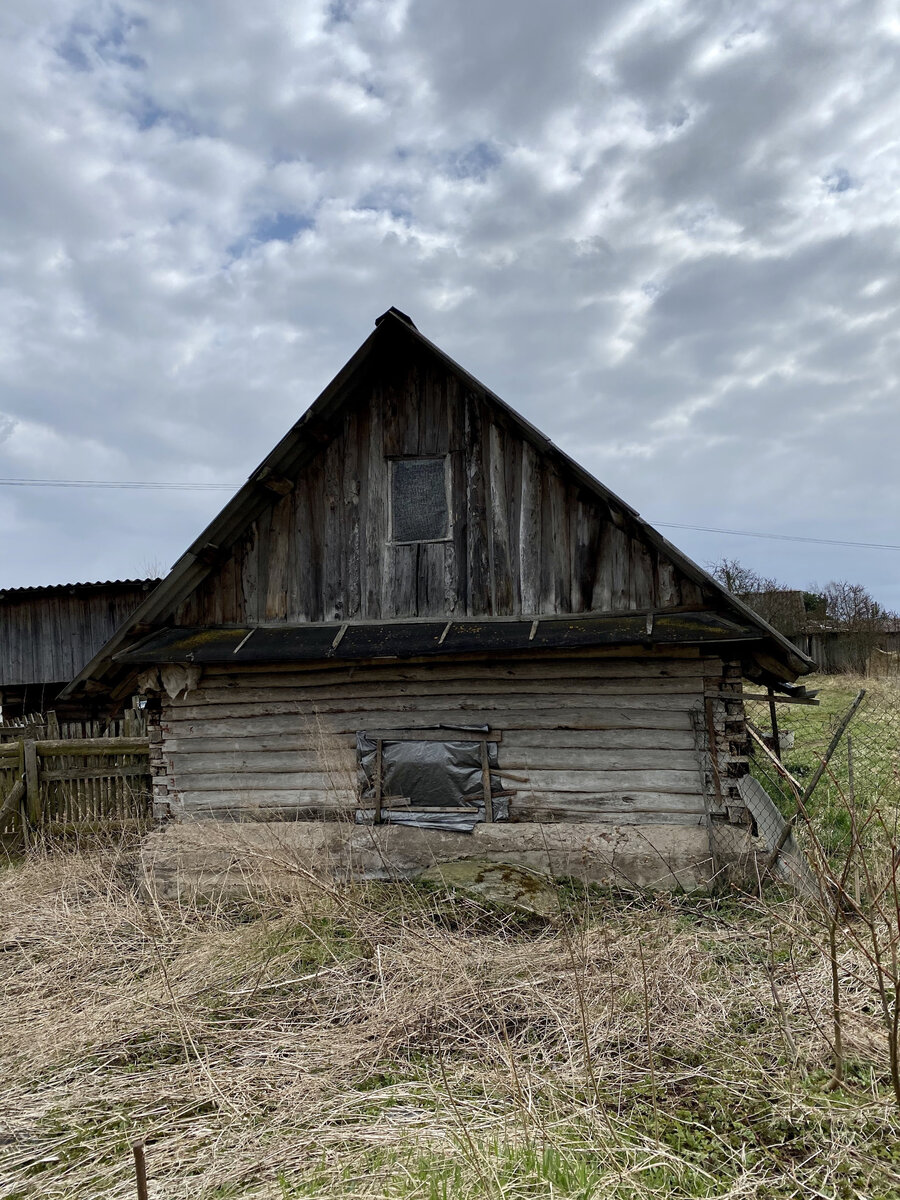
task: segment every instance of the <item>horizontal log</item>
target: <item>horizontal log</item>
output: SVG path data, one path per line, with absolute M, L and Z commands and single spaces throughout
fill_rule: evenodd
M 453 671 L 544 670 L 556 665 L 562 666 L 627 661 L 667 664 L 683 660 L 701 661 L 703 673 L 720 674 L 722 663 L 719 654 L 702 653 L 698 646 L 620 646 L 582 646 L 574 654 L 572 650 L 541 650 L 539 654 L 516 652 L 509 654 L 467 654 L 438 661 L 431 657 L 406 660 L 379 660 L 349 665 L 345 662 L 333 661 L 326 665 L 311 661 L 246 664 L 240 667 L 233 663 L 212 663 L 203 665 L 203 679 L 257 674 L 270 675 L 281 674 L 340 679 L 365 673 L 403 674 L 449 672 Z
M 527 684 L 497 682 L 463 681 L 429 687 L 423 684 L 397 684 L 365 690 L 349 685 L 346 689 L 306 691 L 300 688 L 201 688 L 188 694 L 184 701 L 187 706 L 214 705 L 230 707 L 254 704 L 297 706 L 324 711 L 343 709 L 373 710 L 382 707 L 393 708 L 405 702 L 414 704 L 457 703 L 470 697 L 498 703 L 517 697 L 532 697 L 551 700 L 560 695 L 604 700 L 608 703 L 635 696 L 637 703 L 646 703 L 657 698 L 673 701 L 669 706 L 686 707 L 705 696 L 701 680 L 679 679 L 667 681 L 604 681 L 576 680 L 538 681 Z
M 193 721 L 211 718 L 291 716 L 313 722 L 317 719 L 335 715 L 353 715 L 355 727 L 402 725 L 403 714 L 418 718 L 416 724 L 423 726 L 422 711 L 427 711 L 430 724 L 503 724 L 498 714 L 510 715 L 526 709 L 539 717 L 571 709 L 592 709 L 599 714 L 609 709 L 634 713 L 689 712 L 697 699 L 692 694 L 683 696 L 637 696 L 619 697 L 568 695 L 558 692 L 539 697 L 520 694 L 503 697 L 441 697 L 431 710 L 413 698 L 382 699 L 368 707 L 354 703 L 352 694 L 342 699 L 310 705 L 300 702 L 256 702 L 234 699 L 226 704 L 198 702 L 173 705 L 165 710 L 165 720 Z
M 637 768 L 629 770 L 553 770 L 529 769 L 526 774 L 516 778 L 516 785 L 520 795 L 541 791 L 591 793 L 599 795 L 624 790 L 654 790 L 667 793 L 696 794 L 702 790 L 698 767 L 695 761 L 690 770 L 645 769 Z
M 35 742 L 38 756 L 66 756 L 109 755 L 116 756 L 125 754 L 134 755 L 149 755 L 149 739 L 145 738 L 107 738 L 56 740 L 47 740 Z
M 164 733 L 181 738 L 196 736 L 248 736 L 255 730 L 262 734 L 304 734 L 311 737 L 330 737 L 355 733 L 369 724 L 384 728 L 395 727 L 399 729 L 430 728 L 459 719 L 458 713 L 420 711 L 396 714 L 389 723 L 383 714 L 322 714 L 315 718 L 305 717 L 300 714 L 261 714 L 252 712 L 244 716 L 222 716 L 209 712 L 205 715 L 187 717 L 171 714 L 163 721 Z M 569 709 L 563 713 L 554 710 L 510 711 L 493 718 L 508 741 L 510 731 L 592 730 L 599 731 L 626 729 L 655 730 L 693 730 L 689 711 L 610 708 Z
M 504 730 L 503 751 L 508 755 L 518 755 L 538 749 L 597 749 L 622 750 L 626 749 L 667 750 L 689 750 L 693 752 L 695 748 L 695 736 L 688 721 L 683 728 L 636 728 L 619 726 L 606 728 L 569 730 L 561 729 Z
M 521 796 L 543 793 L 603 796 L 609 794 L 631 794 L 646 790 L 678 795 L 697 795 L 702 791 L 698 772 L 634 771 L 596 772 L 532 771 L 527 778 L 502 779 Z M 238 796 L 247 793 L 273 790 L 302 792 L 322 790 L 344 794 L 356 790 L 356 773 L 343 771 L 277 771 L 195 772 L 179 768 L 173 777 L 178 787 L 197 792 L 231 790 Z M 69 778 L 60 772 L 56 778 Z
M 676 751 L 665 749 L 648 750 L 640 748 L 604 749 L 542 748 L 514 751 L 501 742 L 499 757 L 500 769 L 504 771 L 555 770 L 587 770 L 592 771 L 658 769 L 688 771 L 699 769 L 695 750 Z M 224 752 L 175 752 L 167 745 L 165 755 L 179 775 L 213 771 L 288 771 L 337 769 L 355 773 L 357 765 L 356 748 L 347 744 L 329 753 L 324 750 L 251 750 Z
M 674 662 L 670 664 L 634 664 L 620 659 L 616 664 L 575 661 L 541 666 L 540 662 L 514 667 L 482 667 L 480 671 L 472 668 L 444 666 L 444 670 L 374 670 L 368 668 L 332 674 L 321 672 L 314 678 L 300 673 L 246 671 L 214 676 L 205 670 L 199 688 L 220 691 L 264 688 L 308 691 L 335 691 L 352 686 L 363 692 L 381 688 L 409 688 L 429 690 L 466 683 L 485 685 L 535 684 L 574 679 L 597 683 L 639 683 L 664 686 L 680 679 L 700 680 L 711 678 L 700 662 Z
M 703 810 L 683 811 L 649 810 L 645 811 L 612 809 L 590 813 L 579 810 L 552 809 L 532 807 L 519 809 L 510 813 L 509 823 L 576 824 L 613 828 L 617 826 L 678 825 L 698 825 L 705 821 Z M 274 805 L 263 808 L 256 806 L 218 806 L 213 804 L 190 810 L 189 817 L 194 820 L 233 820 L 237 823 L 320 821 L 345 825 L 348 833 L 359 828 L 356 822 L 356 807 L 339 809 L 310 806 L 303 809 Z
M 145 765 L 84 767 L 78 768 L 71 767 L 52 770 L 41 769 L 40 775 L 41 781 L 69 781 L 85 779 L 91 779 L 99 782 L 108 779 L 142 777 L 149 779 L 149 768 Z
M 593 749 L 646 749 L 651 752 L 662 750 L 694 751 L 695 735 L 689 729 L 657 730 L 612 728 L 599 730 L 507 730 L 502 730 L 502 743 L 505 755 L 521 756 L 539 749 L 589 751 Z M 231 754 L 247 756 L 259 753 L 279 752 L 314 755 L 326 751 L 332 754 L 350 750 L 355 752 L 356 732 L 330 736 L 327 747 L 322 747 L 316 737 L 295 730 L 292 734 L 251 733 L 244 736 L 205 736 L 201 731 L 194 735 L 171 734 L 166 736 L 164 749 L 167 754 Z
M 276 787 L 233 790 L 229 788 L 208 789 L 192 787 L 176 790 L 175 795 L 187 809 L 201 809 L 213 806 L 225 809 L 264 810 L 274 805 L 288 810 L 320 807 L 331 810 L 357 806 L 357 796 L 349 790 L 303 790 Z M 603 793 L 538 792 L 531 788 L 526 797 L 520 789 L 510 803 L 515 807 L 522 805 L 538 805 L 548 809 L 559 807 L 567 810 L 604 811 L 611 809 L 653 811 L 660 808 L 670 810 L 705 810 L 703 797 L 695 793 L 686 794 L 680 800 L 677 793 L 633 790 Z
M 515 807 L 510 813 L 510 823 L 535 822 L 547 824 L 560 823 L 634 825 L 663 824 L 683 824 L 697 825 L 705 820 L 705 811 L 699 808 L 680 810 L 605 810 L 601 812 L 588 812 L 580 809 L 552 808 L 524 805 Z

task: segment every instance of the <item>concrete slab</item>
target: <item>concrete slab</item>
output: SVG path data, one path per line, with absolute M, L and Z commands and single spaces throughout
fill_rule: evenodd
M 205 895 L 302 888 L 312 877 L 344 880 L 410 880 L 433 865 L 470 859 L 517 864 L 543 873 L 608 886 L 690 891 L 709 886 L 715 871 L 705 826 L 505 823 L 480 824 L 471 835 L 387 825 L 375 827 L 336 822 L 246 822 L 201 820 L 169 824 L 146 836 L 143 853 L 147 886 L 159 896 Z M 737 870 L 752 854 L 752 843 L 745 829 L 723 825 L 716 830 L 716 861 L 719 869 Z

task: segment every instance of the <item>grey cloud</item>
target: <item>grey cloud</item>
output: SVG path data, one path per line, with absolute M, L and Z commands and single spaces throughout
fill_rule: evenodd
M 897 320 L 896 36 L 888 34 L 889 3 L 734 5 L 687 0 L 660 9 L 625 0 L 613 4 L 396 0 L 244 4 L 236 0 L 7 0 L 0 15 L 0 373 L 0 473 L 239 482 L 336 371 L 391 302 L 651 518 L 891 542 L 899 499 L 892 450 L 899 437 Z M 8 533 L 3 584 L 134 573 L 153 558 L 172 561 L 223 500 L 220 494 L 100 494 L 0 493 L 0 522 Z M 848 573 L 880 587 L 882 601 L 900 606 L 900 585 L 879 557 L 682 532 L 672 535 L 700 560 L 727 550 L 798 584 Z M 106 541 L 88 546 L 78 532 L 102 521 Z

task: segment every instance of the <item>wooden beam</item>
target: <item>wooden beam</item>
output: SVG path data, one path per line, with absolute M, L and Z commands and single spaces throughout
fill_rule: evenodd
M 768 699 L 770 714 L 770 720 L 772 732 L 773 752 L 780 762 L 781 760 L 781 750 L 776 707 L 773 689 L 769 687 L 768 692 Z
M 35 741 L 29 739 L 23 742 L 24 771 L 26 794 L 26 811 L 29 824 L 33 827 L 39 826 L 42 813 L 40 791 L 40 781 L 36 745 Z
M 386 729 L 374 731 L 366 729 L 365 733 L 372 739 L 395 742 L 404 741 L 461 742 L 502 742 L 502 732 L 473 731 L 447 728 L 449 729 L 410 729 L 396 730 Z
M 486 740 L 481 742 L 481 758 L 482 780 L 485 814 L 485 822 L 494 822 L 493 800 L 489 759 L 488 744 Z
M 294 482 L 290 478 L 266 471 L 263 471 L 252 480 L 276 496 L 282 497 L 290 493 L 294 487 Z
M 377 737 L 376 742 L 374 812 L 373 821 L 376 825 L 382 823 L 383 762 L 383 748 L 381 739 Z
M 747 726 L 750 735 L 773 765 L 779 774 L 788 781 L 798 797 L 802 794 L 802 787 L 796 779 L 775 755 L 762 734 L 753 723 L 748 721 Z
M 43 757 L 59 755 L 76 756 L 133 754 L 138 755 L 149 755 L 149 742 L 147 738 L 87 738 L 89 739 L 53 740 L 45 740 L 32 743 L 36 754 Z

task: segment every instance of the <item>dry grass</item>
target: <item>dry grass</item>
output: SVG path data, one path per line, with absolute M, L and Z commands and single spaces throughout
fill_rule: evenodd
M 127 845 L 39 855 L 0 871 L 2 1088 L 0 1194 L 6 1197 L 134 1197 L 129 1144 L 146 1139 L 152 1197 L 459 1197 L 894 1196 L 900 1184 L 897 1117 L 887 1086 L 883 1039 L 861 964 L 844 957 L 846 1088 L 828 1095 L 829 974 L 809 918 L 791 901 L 592 898 L 562 888 L 559 919 L 532 923 L 408 886 L 373 885 L 336 891 L 310 883 L 305 893 L 242 904 L 153 905 L 136 888 L 136 855 Z

